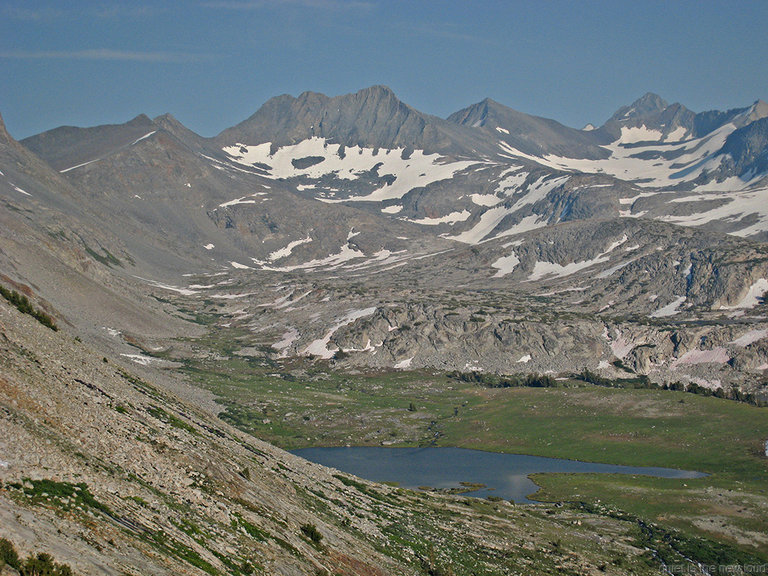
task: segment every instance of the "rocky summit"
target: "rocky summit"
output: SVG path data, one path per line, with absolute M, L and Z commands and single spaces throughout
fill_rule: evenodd
M 436 493 L 422 494 L 367 482 L 305 462 L 221 421 L 219 398 L 192 384 L 178 369 L 187 361 L 247 357 L 246 369 L 302 360 L 347 374 L 417 370 L 463 374 L 571 376 L 583 372 L 600 379 L 629 378 L 660 386 L 694 385 L 710 392 L 768 400 L 768 105 L 761 101 L 739 109 L 696 113 L 651 93 L 620 109 L 601 126 L 579 130 L 484 99 L 443 119 L 415 110 L 382 85 L 334 98 L 312 92 L 274 97 L 243 122 L 207 139 L 195 134 L 168 114 L 152 119 L 142 114 L 124 124 L 86 128 L 62 127 L 16 142 L 0 121 L 0 283 L 7 297 L 0 299 L 0 532 L 28 555 L 44 546 L 58 560 L 85 574 L 451 574 L 446 545 L 483 574 L 509 557 L 538 573 L 586 573 L 620 553 L 642 574 L 647 546 L 630 537 L 624 520 L 572 508 L 520 511 L 506 501 L 474 504 Z M 575 553 L 561 554 L 551 535 L 567 524 Z M 209 346 L 214 334 L 226 347 Z

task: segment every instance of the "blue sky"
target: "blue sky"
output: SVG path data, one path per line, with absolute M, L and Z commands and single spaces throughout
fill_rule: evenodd
M 588 122 L 600 125 L 618 108 L 651 91 L 698 111 L 748 106 L 758 98 L 768 100 L 768 1 L 611 0 L 446 1 L 416 0 L 220 0 L 134 2 L 86 1 L 37 1 L 3 0 L 0 4 L 0 111 L 11 134 L 18 139 L 61 125 L 85 126 L 124 122 L 143 112 L 152 117 L 169 111 L 192 130 L 209 137 L 247 118 L 272 96 L 309 90 L 337 96 L 375 84 L 389 85 L 404 102 L 424 112 L 442 117 L 487 97 L 526 113 L 552 118 L 578 129 Z

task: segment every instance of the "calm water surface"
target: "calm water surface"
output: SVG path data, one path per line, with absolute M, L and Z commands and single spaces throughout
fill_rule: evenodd
M 460 482 L 486 484 L 486 488 L 464 493 L 468 496 L 485 497 L 492 495 L 522 503 L 532 502 L 527 498 L 539 488 L 527 476 L 531 474 L 548 472 L 565 473 L 606 473 L 654 476 L 668 478 L 698 478 L 706 475 L 698 472 L 656 467 L 639 467 L 604 464 L 513 454 L 505 454 L 450 447 L 409 448 L 357 447 L 335 447 L 331 448 L 307 448 L 292 452 L 308 460 L 374 481 L 393 481 L 406 488 L 425 486 L 444 489 L 460 487 Z

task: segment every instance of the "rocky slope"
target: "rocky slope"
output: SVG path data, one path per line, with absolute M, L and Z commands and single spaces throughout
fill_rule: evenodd
M 210 413 L 219 409 L 198 390 L 191 389 L 171 375 L 124 365 L 117 357 L 103 357 L 66 329 L 54 332 L 1 301 L 0 306 L 0 502 L 0 535 L 11 540 L 22 555 L 45 552 L 82 574 L 327 574 L 356 575 L 414 574 L 449 569 L 458 574 L 534 569 L 540 574 L 570 570 L 589 574 L 619 555 L 643 574 L 659 573 L 632 537 L 633 524 L 564 508 L 518 509 L 506 502 L 469 504 L 463 498 L 415 493 L 365 482 L 309 463 L 229 427 Z M 598 528 L 606 542 L 597 546 L 593 535 Z

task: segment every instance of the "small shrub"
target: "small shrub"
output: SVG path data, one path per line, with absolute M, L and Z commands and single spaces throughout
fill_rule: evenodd
M 21 565 L 19 557 L 12 543 L 8 540 L 4 538 L 0 538 L 0 566 L 7 565 L 17 570 L 19 569 Z
M 307 523 L 301 526 L 301 532 L 315 544 L 318 545 L 322 542 L 323 537 L 315 525 L 310 523 Z
M 45 326 L 55 331 L 59 330 L 52 317 L 43 311 L 39 309 L 34 308 L 29 300 L 25 295 L 21 294 L 14 290 L 9 290 L 0 285 L 0 295 L 17 308 L 21 312 L 29 315 Z

